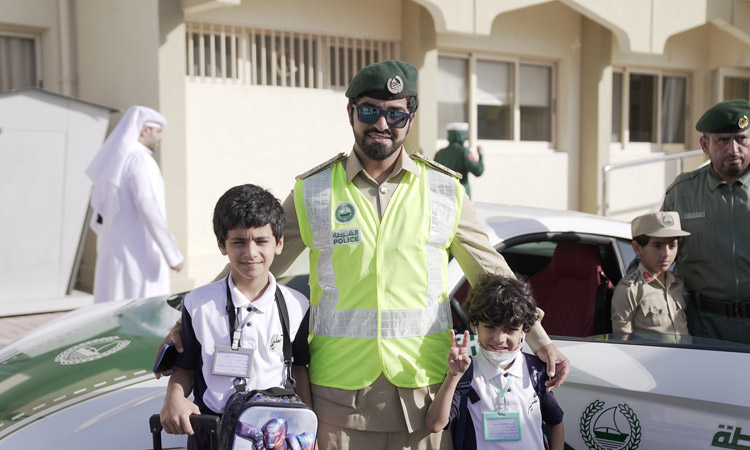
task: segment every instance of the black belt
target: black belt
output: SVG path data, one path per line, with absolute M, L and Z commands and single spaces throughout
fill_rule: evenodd
M 727 301 L 716 299 L 702 295 L 698 292 L 693 292 L 691 293 L 697 307 L 702 311 L 724 315 L 731 318 L 733 317 L 750 318 L 750 301 L 743 302 Z

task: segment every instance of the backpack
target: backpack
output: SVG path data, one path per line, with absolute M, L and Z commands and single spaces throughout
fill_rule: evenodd
M 295 392 L 291 369 L 291 344 L 289 334 L 289 323 L 288 312 L 282 295 L 277 286 L 275 299 L 282 322 L 283 336 L 283 349 L 286 378 L 284 387 L 274 387 L 269 389 L 246 391 L 239 390 L 231 395 L 225 406 L 219 427 L 219 436 L 220 448 L 228 450 L 235 449 L 265 450 L 270 449 L 314 450 L 318 424 L 317 416 L 301 399 Z

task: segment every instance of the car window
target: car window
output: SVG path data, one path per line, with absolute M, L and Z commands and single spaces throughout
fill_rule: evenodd
M 627 270 L 634 260 L 636 255 L 633 249 L 631 241 L 621 239 L 617 239 L 616 241 L 618 249 L 621 255 L 621 259 L 624 264 L 624 268 L 626 269 L 626 273 L 630 273 L 630 270 Z
M 614 287 L 624 274 L 625 262 L 621 260 L 623 252 L 614 238 L 583 235 L 576 233 L 546 233 L 517 237 L 501 244 L 498 249 L 512 270 L 531 284 L 539 306 L 546 314 L 543 324 L 549 335 L 581 337 L 607 333 L 611 330 L 609 307 Z M 469 285 L 465 280 L 453 294 L 454 324 L 460 329 L 468 325 L 460 306 L 468 297 Z
M 524 236 L 503 243 L 497 248 L 514 272 L 530 282 L 538 304 L 545 314 L 542 324 L 549 335 L 558 340 L 582 340 L 635 345 L 664 346 L 731 351 L 750 352 L 750 346 L 708 339 L 687 336 L 680 339 L 668 339 L 659 335 L 612 333 L 610 312 L 612 295 L 616 286 L 635 257 L 630 240 L 581 235 L 573 233 L 549 234 Z M 467 299 L 470 287 L 465 277 L 451 295 L 454 323 L 456 330 L 464 330 L 469 324 L 460 305 Z

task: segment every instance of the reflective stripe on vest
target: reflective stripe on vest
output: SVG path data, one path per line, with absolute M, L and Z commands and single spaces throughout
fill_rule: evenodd
M 373 339 L 379 338 L 386 339 L 423 336 L 443 332 L 452 326 L 452 319 L 449 301 L 440 301 L 444 294 L 443 246 L 452 238 L 457 221 L 456 194 L 456 183 L 452 178 L 429 167 L 420 165 L 427 180 L 430 217 L 429 236 L 425 250 L 427 257 L 427 288 L 423 308 L 382 310 L 366 309 L 350 309 L 336 310 L 339 298 L 339 291 L 335 281 L 333 258 L 334 247 L 332 237 L 331 208 L 333 167 L 304 179 L 304 199 L 307 218 L 313 237 L 313 246 L 320 254 L 317 263 L 317 282 L 321 290 L 319 301 L 311 306 L 311 331 L 318 336 L 333 337 L 347 337 Z M 378 330 L 378 312 L 380 312 L 380 327 Z

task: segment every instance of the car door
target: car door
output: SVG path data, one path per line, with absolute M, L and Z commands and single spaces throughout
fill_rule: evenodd
M 653 335 L 621 335 L 611 333 L 609 309 L 613 288 L 624 275 L 634 256 L 630 241 L 618 238 L 567 232 L 528 234 L 507 239 L 496 246 L 514 272 L 530 281 L 535 294 L 558 291 L 544 300 L 545 317 L 542 324 L 551 336 L 553 343 L 571 362 L 571 371 L 565 384 L 553 392 L 565 413 L 564 419 L 566 448 L 599 450 L 744 448 L 750 450 L 750 391 L 743 380 L 750 369 L 750 346 L 690 337 L 668 343 Z M 460 305 L 466 299 L 469 289 L 467 279 L 461 278 L 450 293 L 456 328 L 462 330 L 467 322 Z M 550 330 L 571 320 L 582 322 L 577 333 L 561 335 Z M 595 291 L 591 284 L 597 285 L 594 301 L 585 297 Z M 584 268 L 593 261 L 601 266 Z M 593 274 L 600 270 L 599 279 Z

